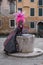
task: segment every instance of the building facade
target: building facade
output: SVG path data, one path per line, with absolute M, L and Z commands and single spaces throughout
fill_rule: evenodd
M 14 0 L 0 0 L 0 34 L 3 33 L 5 34 L 10 33 L 14 28 L 15 30 L 15 20 L 13 14 L 14 13 L 16 12 L 16 1 Z
M 25 23 L 25 27 L 26 25 L 29 29 L 28 28 L 30 34 L 31 33 L 37 33 L 38 32 L 38 25 L 39 23 L 43 22 L 43 0 L 0 0 L 0 30 L 1 32 L 0 33 L 4 32 L 2 33 L 8 33 L 12 31 L 15 27 L 16 23 L 15 22 L 14 16 L 12 14 L 20 10 L 20 11 L 24 11 L 26 16 L 27 16 L 26 22 Z M 43 30 L 43 26 L 40 26 L 39 28 L 42 28 Z
M 25 14 L 27 17 L 27 21 L 26 21 L 29 27 L 29 32 L 32 33 L 37 33 L 38 31 L 38 24 L 41 22 L 43 22 L 43 0 L 17 0 L 17 10 L 21 10 L 25 12 Z M 40 28 L 42 27 L 43 30 L 43 27 L 41 25 Z

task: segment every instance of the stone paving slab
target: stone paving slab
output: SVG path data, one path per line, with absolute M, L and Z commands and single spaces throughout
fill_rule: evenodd
M 43 54 L 43 49 L 42 50 L 40 48 L 36 48 L 41 45 L 42 46 L 42 44 L 41 43 L 43 43 L 42 41 L 43 41 L 43 38 L 35 38 L 35 40 L 34 40 L 34 46 L 36 47 L 35 49 L 37 50 L 31 53 L 25 54 L 24 53 L 15 53 L 15 54 L 11 54 L 11 56 L 14 56 L 14 57 L 35 57 L 35 56 L 38 56 Z M 0 46 L 0 54 L 4 47 L 3 47 L 3 44 L 6 39 L 6 38 L 0 38 L 0 44 L 1 46 Z M 37 51 L 40 51 L 40 53 L 37 52 Z M 37 45 L 36 44 L 37 44 Z M 39 45 L 38 44 L 39 44 Z M 35 45 L 36 45 L 36 46 Z
M 3 44 L 6 39 L 7 38 L 0 38 L 0 65 L 43 65 L 43 55 L 38 56 L 33 58 L 34 57 L 30 58 L 22 58 L 16 57 L 8 56 L 4 54 L 3 55 L 2 49 L 3 51 Z M 35 48 L 39 48 L 43 50 L 43 38 L 35 38 L 34 42 L 34 46 Z

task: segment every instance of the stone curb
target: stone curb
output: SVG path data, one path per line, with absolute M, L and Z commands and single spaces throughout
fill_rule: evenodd
M 42 50 L 38 48 L 34 48 L 34 51 L 31 53 L 17 53 L 9 54 L 9 56 L 22 58 L 30 58 L 39 56 L 43 55 L 43 50 Z

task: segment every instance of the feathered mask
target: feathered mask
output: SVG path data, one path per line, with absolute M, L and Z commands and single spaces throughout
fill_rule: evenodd
M 19 23 L 21 20 L 24 24 L 25 20 L 25 18 L 26 18 L 24 14 L 25 13 L 20 11 L 12 15 L 16 16 L 15 17 L 17 23 Z

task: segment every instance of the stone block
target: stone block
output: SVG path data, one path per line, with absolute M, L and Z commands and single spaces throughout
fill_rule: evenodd
M 17 41 L 19 45 L 19 52 L 21 52 L 28 53 L 33 52 L 34 48 L 34 41 L 35 37 L 32 35 L 28 34 L 24 34 L 21 36 L 17 36 Z

